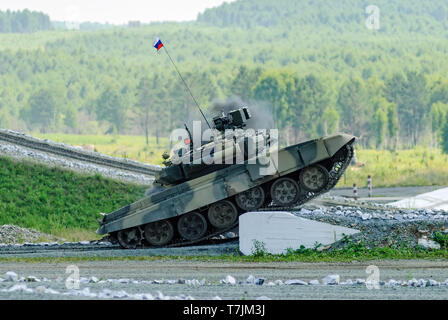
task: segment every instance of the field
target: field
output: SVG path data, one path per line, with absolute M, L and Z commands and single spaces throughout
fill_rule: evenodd
M 97 152 L 117 157 L 132 159 L 153 164 L 162 164 L 163 160 L 161 156 L 164 151 L 170 151 L 169 139 L 160 137 L 158 145 L 155 137 L 149 137 L 149 145 L 146 145 L 145 137 L 141 136 L 134 136 L 122 135 L 118 136 L 96 135 L 49 134 L 41 134 L 33 133 L 32 135 L 38 138 L 44 139 L 48 139 L 55 142 L 60 142 L 75 146 L 94 145 Z
M 385 150 L 356 150 L 357 164 L 348 168 L 345 175 L 341 180 L 338 186 L 351 186 L 355 183 L 359 186 L 365 186 L 367 182 L 367 176 L 371 174 L 373 185 L 377 187 L 416 186 L 444 186 L 448 185 L 448 155 L 442 154 L 440 150 L 420 147 L 408 150 L 389 151 Z
M 359 186 L 364 186 L 367 181 L 367 176 L 371 174 L 374 186 L 379 187 L 410 186 L 443 186 L 448 185 L 448 155 L 443 155 L 439 149 L 433 149 L 418 147 L 413 149 L 392 151 L 384 150 L 373 150 L 357 148 L 356 152 L 357 164 L 348 168 L 337 187 L 350 187 L 355 183 Z M 155 137 L 151 137 L 147 147 L 144 136 L 100 136 L 57 134 L 33 134 L 37 137 L 47 139 L 57 142 L 62 142 L 73 145 L 83 145 L 92 144 L 98 152 L 118 157 L 124 157 L 153 164 L 161 164 L 162 160 L 161 154 L 169 149 L 169 140 L 162 137 L 157 145 Z

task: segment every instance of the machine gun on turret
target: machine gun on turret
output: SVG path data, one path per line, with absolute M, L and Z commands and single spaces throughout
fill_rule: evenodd
M 247 121 L 252 117 L 247 107 L 243 107 L 236 110 L 230 111 L 227 116 L 223 111 L 221 116 L 217 116 L 213 118 L 214 128 L 220 132 L 224 132 L 225 130 L 229 130 L 242 129 L 247 126 Z

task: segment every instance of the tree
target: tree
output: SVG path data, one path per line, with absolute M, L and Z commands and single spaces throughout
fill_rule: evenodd
M 274 71 L 263 73 L 253 90 L 254 97 L 257 101 L 268 102 L 272 107 L 272 113 L 274 117 L 274 123 L 277 129 L 279 128 L 281 116 L 282 112 L 286 109 L 285 100 L 286 86 L 280 74 Z
M 340 117 L 335 107 L 331 106 L 326 108 L 322 116 L 323 127 L 324 133 L 322 134 L 326 135 L 336 133 L 338 130 L 338 128 Z
M 27 107 L 22 115 L 22 116 L 29 124 L 33 126 L 35 125 L 40 126 L 40 131 L 44 132 L 50 128 L 50 126 L 56 127 L 57 119 L 59 115 L 59 110 L 56 103 L 55 99 L 51 91 L 46 89 L 42 89 L 37 92 L 31 95 L 28 101 Z
M 252 89 L 257 82 L 258 79 L 262 72 L 260 68 L 253 69 L 249 69 L 245 66 L 239 66 L 238 72 L 232 82 L 230 87 L 230 91 L 231 95 L 239 96 L 243 101 L 249 101 L 252 97 Z
M 353 134 L 361 139 L 368 134 L 368 129 L 366 124 L 368 119 L 367 120 L 368 97 L 362 82 L 356 78 L 352 78 L 343 84 L 339 92 L 337 103 L 339 110 L 341 110 L 341 121 L 344 131 L 348 132 Z
M 395 150 L 397 148 L 398 144 L 398 132 L 399 128 L 398 123 L 397 109 L 395 104 L 391 103 L 390 103 L 387 108 L 387 118 L 388 122 L 387 124 L 389 137 L 392 143 L 390 144 L 391 148 L 391 149 Z
M 414 71 L 409 71 L 404 75 L 400 74 L 396 74 L 390 79 L 386 83 L 385 95 L 388 100 L 396 104 L 400 123 L 403 125 L 399 126 L 405 130 L 405 135 L 410 138 L 414 147 L 417 143 L 420 135 L 424 128 L 425 115 L 427 112 L 428 99 L 426 78 L 422 73 L 418 73 Z
M 441 147 L 442 145 L 442 151 L 446 154 L 448 154 L 448 112 L 447 115 L 445 117 L 445 123 L 443 127 L 441 138 L 442 138 L 442 142 Z
M 430 105 L 433 105 L 434 103 L 441 102 L 447 104 L 448 104 L 448 80 L 446 79 L 438 79 L 438 80 L 434 82 L 432 86 L 430 91 L 431 93 L 430 101 Z
M 297 104 L 300 115 L 301 126 L 308 137 L 324 134 L 322 116 L 329 104 L 328 93 L 323 83 L 314 75 L 310 74 L 298 82 L 296 90 L 297 96 Z M 334 128 L 337 126 L 334 122 L 327 118 L 327 124 Z M 331 116 L 328 112 L 326 116 Z M 328 111 L 332 114 L 332 110 Z
M 64 124 L 68 127 L 74 129 L 77 127 L 78 118 L 78 114 L 76 108 L 72 107 L 70 107 L 65 111 Z
M 49 16 L 43 13 L 34 11 L 32 12 L 26 9 L 22 11 L 16 11 L 12 12 L 8 10 L 9 11 L 4 12 L 0 11 L 0 33 L 28 33 L 37 31 L 42 30 L 48 30 L 52 29 L 52 24 L 51 24 Z
M 116 86 L 109 84 L 96 101 L 96 110 L 97 116 L 99 120 L 105 120 L 111 123 L 114 127 L 118 133 L 122 133 L 125 128 L 127 122 L 127 118 L 126 105 L 123 100 L 119 90 Z
M 386 134 L 387 130 L 387 112 L 380 108 L 375 114 L 375 120 L 376 138 L 377 148 L 381 148 L 385 139 Z
M 431 126 L 431 131 L 432 135 L 431 137 L 433 142 L 437 142 L 437 137 L 441 132 L 444 127 L 444 122 L 445 118 L 448 113 L 448 104 L 445 104 L 441 102 L 437 102 L 432 105 L 430 110 Z
M 151 107 L 152 103 L 151 92 L 151 85 L 149 77 L 142 77 L 137 88 L 138 101 L 137 104 L 137 114 L 138 120 L 140 124 L 143 128 L 145 133 L 146 141 L 146 145 L 150 144 L 149 143 L 149 137 L 150 115 Z

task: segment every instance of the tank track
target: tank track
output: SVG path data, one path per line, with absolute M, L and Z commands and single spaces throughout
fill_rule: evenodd
M 318 192 L 308 192 L 303 198 L 298 200 L 293 206 L 287 207 L 281 207 L 273 205 L 258 209 L 258 211 L 289 211 L 297 209 L 301 205 L 331 190 L 338 182 L 349 165 L 352 159 L 354 154 L 352 145 L 347 145 L 345 149 L 341 154 L 337 153 L 334 157 L 336 160 L 333 165 L 332 169 L 329 172 L 329 182 L 325 188 Z
M 257 209 L 257 211 L 292 211 L 297 209 L 297 207 L 327 192 L 336 185 L 346 169 L 349 165 L 354 154 L 352 144 L 347 145 L 333 156 L 334 162 L 332 168 L 329 172 L 329 181 L 324 189 L 318 192 L 309 192 L 292 206 L 288 207 L 281 207 L 273 205 L 269 205 L 263 208 Z M 238 220 L 235 224 L 227 228 L 211 232 L 199 239 L 191 241 L 187 241 L 179 239 L 167 245 L 158 247 L 159 248 L 169 248 L 196 245 L 209 240 L 212 238 L 230 231 L 238 226 Z M 137 247 L 140 248 L 156 248 L 153 246 L 143 244 Z
M 238 222 L 235 223 L 235 224 L 227 228 L 216 231 L 209 234 L 200 239 L 192 241 L 179 240 L 165 246 L 163 246 L 167 248 L 178 247 L 188 246 L 198 244 L 202 242 L 207 241 L 214 237 L 218 236 L 224 233 L 228 232 L 232 230 L 238 226 Z
M 44 152 L 78 160 L 97 164 L 132 172 L 150 176 L 154 176 L 156 172 L 160 170 L 159 166 L 150 165 L 131 160 L 118 158 L 113 157 L 82 150 L 79 150 L 73 147 L 64 144 L 51 142 L 45 140 L 39 139 L 14 131 L 0 129 L 0 140 L 8 143 Z

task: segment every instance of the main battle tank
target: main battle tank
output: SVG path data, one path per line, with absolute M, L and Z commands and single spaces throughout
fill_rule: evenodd
M 173 246 L 193 244 L 210 238 L 235 228 L 238 224 L 238 216 L 245 212 L 259 210 L 287 210 L 302 204 L 334 187 L 349 164 L 353 154 L 354 136 L 343 134 L 332 135 L 278 149 L 276 139 L 268 132 L 242 130 L 251 116 L 247 108 L 241 108 L 214 118 L 214 134 L 209 141 L 203 142 L 196 146 L 189 131 L 184 145 L 178 148 L 170 155 L 164 154 L 164 163 L 166 167 L 157 173 L 153 188 L 148 190 L 144 198 L 104 216 L 97 231 L 101 235 L 108 234 L 119 242 L 123 248 L 132 248 L 148 246 Z

